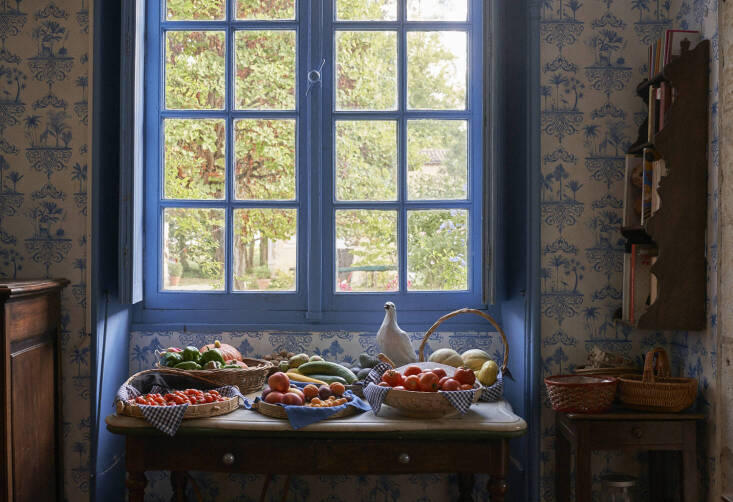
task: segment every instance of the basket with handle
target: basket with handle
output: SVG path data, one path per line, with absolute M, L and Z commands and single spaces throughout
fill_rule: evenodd
M 207 369 L 195 370 L 185 370 L 173 368 L 168 368 L 156 363 L 156 368 L 165 368 L 174 371 L 206 378 L 222 386 L 229 385 L 238 387 L 242 394 L 246 394 L 260 390 L 264 385 L 266 379 L 275 367 L 271 362 L 265 360 L 242 357 L 242 361 L 249 367 L 245 368 Z M 157 357 L 161 355 L 156 352 Z
M 496 382 L 490 386 L 484 387 L 480 397 L 482 401 L 494 402 L 500 400 L 503 394 L 503 376 L 512 377 L 507 367 L 509 355 L 509 347 L 505 332 L 493 317 L 477 309 L 463 308 L 444 315 L 437 320 L 426 332 L 420 345 L 418 353 L 420 362 L 425 362 L 425 347 L 430 337 L 438 328 L 443 322 L 459 315 L 468 313 L 477 315 L 488 321 L 496 330 L 499 334 L 503 343 L 504 349 L 504 354 L 502 364 Z
M 643 372 L 642 376 L 627 374 L 619 377 L 619 385 L 620 401 L 626 406 L 637 410 L 663 412 L 678 412 L 689 408 L 694 402 L 698 389 L 698 381 L 693 378 L 680 378 L 670 377 L 670 368 L 668 356 L 666 350 L 662 348 L 656 348 L 646 353 Z

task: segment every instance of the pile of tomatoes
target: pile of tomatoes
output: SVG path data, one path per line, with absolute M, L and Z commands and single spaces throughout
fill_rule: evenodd
M 385 387 L 390 387 L 396 390 L 401 390 L 427 392 L 467 390 L 471 390 L 474 386 L 476 379 L 475 373 L 470 368 L 457 368 L 453 376 L 448 376 L 445 369 L 441 368 L 427 369 L 423 369 L 418 366 L 409 366 L 401 373 L 395 370 L 388 370 L 382 376 L 382 381 L 377 385 Z
M 187 389 L 183 391 L 176 390 L 176 391 L 162 395 L 158 393 L 145 394 L 137 397 L 131 401 L 136 404 L 152 406 L 171 406 L 185 404 L 195 405 L 226 401 L 228 399 L 221 396 L 216 390 L 204 391 L 197 389 Z

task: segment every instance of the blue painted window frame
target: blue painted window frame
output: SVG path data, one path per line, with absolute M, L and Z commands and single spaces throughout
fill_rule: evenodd
M 380 310 L 385 300 L 395 301 L 402 311 L 415 312 L 418 320 L 425 311 L 440 311 L 467 306 L 497 312 L 485 300 L 488 287 L 484 249 L 489 232 L 484 209 L 485 190 L 484 143 L 484 26 L 484 0 L 469 0 L 468 22 L 408 22 L 406 0 L 398 0 L 400 12 L 397 22 L 347 22 L 335 20 L 335 0 L 297 1 L 295 21 L 234 21 L 235 0 L 226 0 L 226 21 L 181 22 L 164 20 L 165 1 L 147 3 L 145 154 L 145 205 L 144 310 L 150 314 L 143 317 L 152 322 L 174 319 L 193 319 L 203 322 L 237 322 L 244 308 L 253 322 L 272 321 L 272 313 L 276 311 L 283 322 L 359 320 L 362 312 Z M 233 209 L 249 207 L 289 207 L 298 209 L 298 243 L 297 288 L 295 292 L 231 292 L 232 256 L 228 248 L 233 236 L 231 221 Z M 398 210 L 400 293 L 339 293 L 335 291 L 335 237 L 334 212 L 335 208 L 369 208 Z M 347 203 L 335 201 L 333 145 L 335 120 L 349 118 L 391 119 L 398 121 L 399 183 L 400 194 L 397 202 Z M 225 118 L 227 122 L 227 195 L 224 201 L 175 201 L 162 199 L 162 122 L 164 118 Z M 220 292 L 165 291 L 162 287 L 162 210 L 167 207 L 226 207 L 225 268 L 225 289 Z M 235 201 L 233 194 L 232 124 L 236 118 L 297 118 L 297 195 L 295 201 Z M 333 109 L 333 91 L 334 32 L 344 30 L 393 30 L 398 32 L 399 109 L 394 112 L 338 112 Z M 234 32 L 240 29 L 295 29 L 297 33 L 297 101 L 295 112 L 234 111 L 233 80 Z M 438 209 L 443 208 L 469 209 L 469 290 L 457 292 L 406 292 L 407 246 L 406 221 L 408 209 Z M 406 121 L 415 118 L 464 119 L 469 121 L 468 198 L 464 201 L 406 201 Z M 163 32 L 174 29 L 227 31 L 225 111 L 178 111 L 162 109 L 164 86 L 164 68 L 161 64 L 165 41 Z M 469 50 L 467 93 L 466 111 L 406 110 L 406 34 L 410 31 L 439 30 L 466 30 Z M 318 67 L 323 58 L 326 62 L 322 74 L 322 82 L 306 97 L 306 71 Z

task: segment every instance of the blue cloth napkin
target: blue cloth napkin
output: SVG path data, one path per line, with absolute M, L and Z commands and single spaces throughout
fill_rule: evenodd
M 348 407 L 353 407 L 361 411 L 370 411 L 371 407 L 369 403 L 354 395 L 352 391 L 348 390 L 344 393 L 344 397 L 350 398 L 349 402 L 342 405 L 330 407 L 317 408 L 305 406 L 279 405 L 285 409 L 290 423 L 293 429 L 297 430 L 306 426 L 326 419 L 344 409 Z M 308 383 L 304 383 L 291 381 L 291 386 L 296 386 L 302 389 Z M 258 396 L 254 402 L 262 401 Z
M 372 369 L 365 379 L 366 386 L 364 389 L 364 394 L 370 404 L 375 415 L 378 415 L 385 398 L 392 387 L 381 387 L 377 385 L 380 381 L 383 373 L 392 368 L 391 366 L 385 363 L 380 363 Z M 463 391 L 438 391 L 452 406 L 462 414 L 467 413 L 473 402 L 476 391 L 480 393 L 482 389 L 474 389 Z
M 151 425 L 162 432 L 170 436 L 174 436 L 179 428 L 187 408 L 189 404 L 176 405 L 170 406 L 158 406 L 138 405 L 142 414 Z M 238 397 L 241 403 L 246 409 L 250 409 L 251 405 L 248 400 L 244 397 L 236 387 L 230 386 L 224 386 L 216 389 L 222 397 Z M 125 384 L 119 388 L 116 395 L 115 402 L 119 400 L 127 401 L 141 395 L 140 391 L 133 387 Z M 168 393 L 173 389 L 170 389 L 154 385 L 149 393 L 157 393 L 164 394 Z

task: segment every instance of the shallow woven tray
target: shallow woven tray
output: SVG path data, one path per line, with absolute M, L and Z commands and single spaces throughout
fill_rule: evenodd
M 261 359 L 243 358 L 243 362 L 249 366 L 248 368 L 242 368 L 236 369 L 232 368 L 212 370 L 184 370 L 156 365 L 161 368 L 166 368 L 175 371 L 204 377 L 222 386 L 229 385 L 238 387 L 242 394 L 246 394 L 260 390 L 264 385 L 269 372 L 275 367 L 271 362 Z
M 288 417 L 285 408 L 277 404 L 271 404 L 263 401 L 259 401 L 253 404 L 252 408 L 262 414 L 269 417 L 279 419 L 287 419 Z M 352 406 L 346 406 L 344 409 L 328 417 L 326 420 L 338 419 L 352 416 L 362 411 Z
M 207 418 L 227 414 L 237 409 L 239 405 L 238 401 L 238 397 L 235 396 L 224 401 L 193 405 L 188 406 L 182 419 Z M 122 401 L 118 401 L 116 405 L 117 414 L 139 418 L 145 418 L 141 410 L 137 404 Z
M 396 409 L 403 415 L 416 418 L 437 418 L 453 416 L 460 413 L 444 396 L 437 392 L 424 392 L 392 389 L 386 395 L 383 403 Z M 408 366 L 418 366 L 422 368 L 443 368 L 448 376 L 453 376 L 457 368 L 442 364 L 431 362 L 418 362 L 398 367 L 398 371 L 403 372 Z M 483 388 L 477 381 L 473 387 L 480 390 L 474 394 L 473 404 L 479 400 Z

